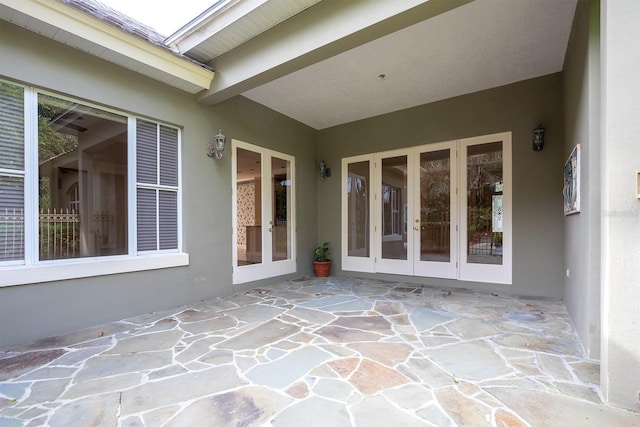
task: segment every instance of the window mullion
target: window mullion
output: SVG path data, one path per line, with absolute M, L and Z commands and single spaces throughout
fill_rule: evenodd
M 24 146 L 25 154 L 24 202 L 25 240 L 25 265 L 32 265 L 38 262 L 38 223 L 39 219 L 38 210 L 38 119 L 38 94 L 36 90 L 31 88 L 24 88 L 24 94 L 25 142 Z
M 178 251 L 182 252 L 183 249 L 182 244 L 182 183 L 182 171 L 181 167 L 182 163 L 182 159 L 181 155 L 182 151 L 182 143 L 181 132 L 178 132 L 177 137 L 178 137 L 177 146 L 177 165 L 178 179 L 177 186 L 178 184 L 177 195 L 177 206 L 178 236 Z
M 137 193 L 138 189 L 137 180 L 137 160 L 136 156 L 137 148 L 137 119 L 129 115 L 128 120 L 127 161 L 128 177 L 127 181 L 128 193 L 128 253 L 133 256 L 137 255 Z
M 157 161 L 156 168 L 156 191 L 155 189 L 156 197 L 156 250 L 160 250 L 160 191 L 158 188 L 161 182 L 161 127 L 158 123 L 156 126 L 156 163 Z

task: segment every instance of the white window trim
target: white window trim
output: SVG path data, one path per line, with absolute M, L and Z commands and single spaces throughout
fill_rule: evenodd
M 138 117 L 118 110 L 71 97 L 7 81 L 7 83 L 24 88 L 24 123 L 25 129 L 24 156 L 24 185 L 25 251 L 24 261 L 9 261 L 0 263 L 0 288 L 4 287 L 117 274 L 185 266 L 189 266 L 189 255 L 182 250 L 182 175 L 181 161 L 182 133 L 179 127 L 152 119 L 140 118 L 164 126 L 178 129 L 178 186 L 176 191 L 178 199 L 178 249 L 137 252 L 136 231 L 136 121 Z M 77 102 L 126 117 L 128 129 L 127 145 L 128 155 L 127 171 L 128 205 L 128 253 L 123 255 L 39 261 L 37 252 L 38 244 L 37 221 L 38 197 L 38 160 L 37 156 L 38 134 L 37 107 L 39 94 L 52 96 L 72 102 Z
M 126 256 L 116 256 L 89 258 L 79 258 L 71 260 L 42 262 L 34 265 L 23 265 L 0 268 L 0 287 L 4 287 L 36 283 L 100 276 L 185 266 L 189 266 L 189 255 L 185 253 L 156 253 L 152 255 L 139 255 L 134 257 Z

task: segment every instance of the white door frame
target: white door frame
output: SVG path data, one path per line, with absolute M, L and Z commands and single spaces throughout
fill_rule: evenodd
M 500 133 L 463 139 L 459 141 L 459 172 L 460 194 L 459 200 L 460 206 L 459 211 L 460 215 L 459 219 L 460 229 L 459 237 L 460 253 L 459 279 L 463 280 L 507 284 L 512 284 L 513 235 L 512 218 L 512 136 L 511 132 Z M 493 142 L 502 142 L 503 176 L 503 218 L 502 265 L 469 263 L 467 259 L 467 195 L 467 171 L 466 162 L 468 146 L 491 143 Z
M 414 162 L 412 167 L 415 171 L 413 184 L 415 189 L 413 205 L 414 213 L 413 231 L 415 235 L 413 251 L 414 268 L 413 274 L 417 276 L 433 277 L 454 279 L 458 278 L 458 214 L 457 210 L 458 202 L 457 190 L 458 186 L 458 165 L 456 160 L 457 146 L 457 140 L 449 141 L 424 145 L 416 148 L 413 155 Z M 421 228 L 426 225 L 421 223 L 421 209 L 420 156 L 422 153 L 448 150 L 450 169 L 449 177 L 450 183 L 450 198 L 449 202 L 450 210 L 449 218 L 450 226 L 449 239 L 450 243 L 449 262 L 427 261 L 421 261 Z
M 375 257 L 375 264 L 376 272 L 394 274 L 409 275 L 413 275 L 413 260 L 411 255 L 414 244 L 414 233 L 412 229 L 414 218 L 413 214 L 415 210 L 411 208 L 413 201 L 413 184 L 415 172 L 412 160 L 412 149 L 400 149 L 374 154 L 375 166 L 373 185 L 375 195 L 374 214 L 375 232 L 372 240 Z M 407 160 L 407 175 L 406 198 L 403 202 L 407 204 L 408 208 L 404 208 L 404 203 L 401 211 L 406 227 L 407 241 L 406 246 L 407 258 L 403 259 L 382 258 L 382 246 L 385 240 L 383 233 L 383 226 L 384 228 L 382 213 L 383 202 L 382 185 L 382 163 L 383 159 L 406 156 Z M 406 217 L 403 215 L 406 211 Z M 402 233 L 400 237 L 402 241 Z
M 232 139 L 232 252 L 233 272 L 232 277 L 233 285 L 296 272 L 295 191 L 295 157 L 234 139 Z M 261 190 L 261 201 L 262 205 L 261 212 L 261 234 L 262 258 L 261 263 L 238 266 L 238 259 L 237 181 L 237 171 L 238 147 L 261 155 L 261 188 L 254 191 Z M 290 255 L 288 259 L 274 261 L 272 256 L 273 218 L 272 180 L 271 161 L 273 157 L 288 161 L 290 165 L 290 199 L 287 206 L 288 212 L 287 226 L 290 234 Z
M 375 223 L 374 204 L 375 193 L 374 184 L 374 156 L 370 154 L 342 159 L 342 189 L 341 198 L 342 228 L 341 239 L 342 269 L 349 271 L 360 271 L 373 272 L 375 268 L 374 248 L 375 244 L 373 240 Z M 349 203 L 348 184 L 349 174 L 348 165 L 352 163 L 359 163 L 362 162 L 369 162 L 368 173 L 366 177 L 366 187 L 369 215 L 368 226 L 369 256 L 349 256 L 349 219 L 348 215 L 349 211 Z M 351 186 L 355 185 L 352 181 Z
M 512 217 L 512 132 L 503 132 L 494 134 L 429 144 L 408 148 L 351 157 L 342 159 L 342 266 L 343 270 L 443 278 L 482 282 L 508 284 L 512 283 L 513 236 Z M 466 160 L 468 146 L 502 141 L 503 175 L 503 220 L 502 264 L 488 264 L 468 263 L 467 258 L 467 169 Z M 451 149 L 451 166 L 450 177 L 451 195 L 450 262 L 420 261 L 420 153 Z M 382 259 L 382 196 L 381 192 L 382 180 L 382 159 L 407 155 L 407 246 L 408 252 L 406 260 Z M 348 256 L 348 227 L 347 188 L 348 164 L 369 161 L 370 165 L 370 251 L 369 257 Z

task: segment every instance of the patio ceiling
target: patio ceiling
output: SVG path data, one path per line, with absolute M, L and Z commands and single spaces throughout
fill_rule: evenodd
M 381 2 L 348 2 L 351 6 L 336 6 L 336 2 L 320 2 L 277 27 L 304 27 L 288 32 L 275 28 L 263 35 L 263 39 L 273 38 L 272 43 L 251 41 L 221 56 L 197 57 L 215 68 L 217 73 L 211 89 L 200 94 L 200 101 L 210 104 L 240 94 L 317 129 L 322 129 L 353 121 L 561 71 L 570 34 L 577 0 L 492 0 L 452 1 L 429 0 L 425 1 L 401 2 L 402 10 L 387 9 L 387 16 L 379 16 L 385 11 Z M 351 32 L 343 33 L 339 22 L 328 12 L 329 8 L 339 8 L 342 15 L 369 15 L 372 19 L 359 27 L 360 21 L 350 17 Z M 324 28 L 314 36 L 324 42 L 323 46 L 300 47 L 314 27 L 304 20 L 314 17 Z M 257 59 L 268 63 L 267 56 L 277 57 L 276 44 L 289 47 L 291 54 L 274 63 L 257 66 L 250 61 Z M 249 50 L 255 48 L 253 58 L 249 58 Z M 253 70 L 242 76 L 245 69 Z

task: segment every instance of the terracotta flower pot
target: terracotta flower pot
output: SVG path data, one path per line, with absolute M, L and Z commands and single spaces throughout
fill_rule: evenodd
M 328 277 L 331 265 L 331 261 L 322 262 L 320 261 L 313 261 L 314 265 L 315 275 L 317 277 Z

